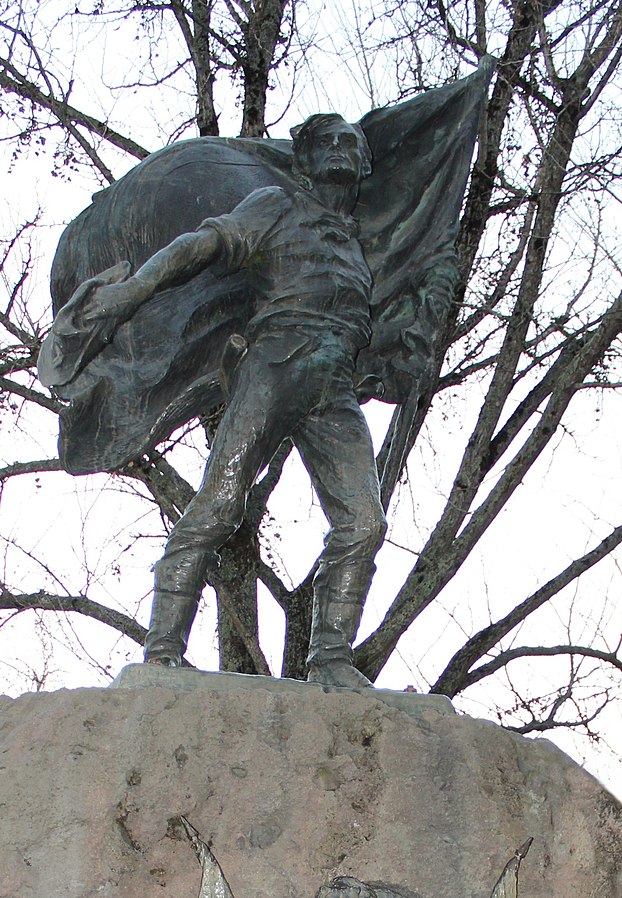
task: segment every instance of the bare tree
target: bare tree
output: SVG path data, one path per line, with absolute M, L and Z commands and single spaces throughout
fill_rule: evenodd
M 611 228 L 620 172 L 621 131 L 614 112 L 622 51 L 622 2 L 520 1 L 510 4 L 463 2 L 408 4 L 399 1 L 359 9 L 350 34 L 332 38 L 359 61 L 362 90 L 373 103 L 387 92 L 374 86 L 376 61 L 395 73 L 392 101 L 468 72 L 487 51 L 498 57 L 498 67 L 480 137 L 458 243 L 461 285 L 440 342 L 433 385 L 415 409 L 396 409 L 378 458 L 385 507 L 394 509 L 419 447 L 451 394 L 483 397 L 442 508 L 415 545 L 417 558 L 377 626 L 356 649 L 356 665 L 374 680 L 408 629 L 430 606 L 439 605 L 457 576 L 566 425 L 569 408 L 585 390 L 604 391 L 618 386 L 617 340 L 622 324 L 620 261 Z M 622 538 L 622 526 L 613 523 L 508 610 L 492 604 L 454 650 L 434 649 L 434 671 L 418 686 L 453 697 L 502 672 L 510 685 L 507 722 L 524 732 L 576 725 L 591 733 L 593 719 L 619 682 L 620 643 L 597 625 L 586 643 L 566 635 L 520 646 L 516 641 L 524 623 L 614 554 Z M 295 4 L 284 2 L 120 2 L 113 8 L 104 2 L 62 17 L 63 26 L 76 15 L 103 30 L 130 23 L 140 37 L 139 65 L 124 86 L 164 91 L 185 79 L 187 104 L 169 120 L 169 138 L 180 136 L 191 122 L 201 136 L 219 133 L 214 88 L 223 72 L 239 87 L 243 135 L 266 134 L 266 105 L 272 72 L 292 58 Z M 60 135 L 55 163 L 86 159 L 107 182 L 121 153 L 138 160 L 148 151 L 105 111 L 90 115 L 73 105 L 72 67 L 59 70 L 53 30 L 42 43 L 36 16 L 23 5 L 2 26 L 6 45 L 0 65 L 0 85 L 12 104 L 7 136 L 23 149 L 52 133 Z M 303 677 L 314 571 L 292 586 L 262 550 L 257 534 L 291 448 L 284 444 L 251 497 L 246 522 L 226 548 L 215 588 L 218 593 L 221 663 L 224 668 L 265 674 L 270 670 L 258 640 L 257 585 L 260 581 L 282 608 L 287 624 L 282 674 Z M 29 258 L 9 277 L 9 257 L 35 224 L 28 221 L 4 247 L 6 295 L 0 324 L 11 338 L 1 358 L 0 386 L 7 413 L 32 402 L 50 414 L 58 404 L 37 385 L 33 368 L 44 327 L 28 319 L 24 288 Z M 178 435 L 147 458 L 136 461 L 113 478 L 156 504 L 167 527 L 176 521 L 194 493 L 186 477 L 174 465 Z M 25 609 L 61 609 L 99 619 L 140 644 L 145 633 L 133 618 L 80 595 L 19 591 L 7 570 L 0 605 L 8 614 Z M 512 674 L 525 659 L 567 660 L 556 688 L 526 697 Z M 8 463 L 0 473 L 2 480 L 57 470 L 56 458 Z M 587 659 L 612 676 L 611 688 L 594 687 L 590 704 L 579 701 L 588 679 Z M 397 466 L 386 468 L 391 440 L 408 415 L 408 442 Z M 173 26 L 178 54 L 157 57 L 160 36 L 172 44 Z M 209 440 L 220 415 L 201 422 Z

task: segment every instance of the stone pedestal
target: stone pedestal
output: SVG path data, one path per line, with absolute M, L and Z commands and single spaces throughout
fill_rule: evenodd
M 207 842 L 223 868 L 235 898 L 314 898 L 319 887 L 337 874 L 392 885 L 425 898 L 487 898 L 512 850 L 532 835 L 535 841 L 521 869 L 521 894 L 529 898 L 622 898 L 622 807 L 595 780 L 546 740 L 529 741 L 486 722 L 456 715 L 446 699 L 380 691 L 331 690 L 291 681 L 134 666 L 125 669 L 112 689 L 83 689 L 0 700 L 0 898 L 198 898 L 202 871 L 178 818 L 183 814 Z

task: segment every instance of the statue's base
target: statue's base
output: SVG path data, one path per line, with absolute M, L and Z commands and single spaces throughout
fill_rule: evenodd
M 487 898 L 511 852 L 533 835 L 535 841 L 521 868 L 521 893 L 530 898 L 622 898 L 622 807 L 599 784 L 545 739 L 527 740 L 487 722 L 456 714 L 445 699 L 383 690 L 330 688 L 295 681 L 133 664 L 120 674 L 113 689 L 80 689 L 0 698 L 0 898 L 199 898 L 202 874 L 182 816 L 219 861 L 235 898 L 311 898 L 335 876 L 351 876 L 373 885 L 377 898 L 442 898 L 446 895 Z
M 440 695 L 420 695 L 413 693 L 363 687 L 354 689 L 341 687 L 328 686 L 291 679 L 225 672 L 206 672 L 184 667 L 173 668 L 148 663 L 144 664 L 131 664 L 123 668 L 112 683 L 111 688 L 161 687 L 184 691 L 203 690 L 222 693 L 229 693 L 237 689 L 266 691 L 274 695 L 309 694 L 309 690 L 314 690 L 313 694 L 317 695 L 319 691 L 342 694 L 355 693 L 380 701 L 389 706 L 414 717 L 420 717 L 431 710 L 439 714 L 456 714 L 448 697 Z

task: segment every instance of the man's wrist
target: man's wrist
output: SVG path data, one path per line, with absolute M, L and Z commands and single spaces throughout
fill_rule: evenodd
M 135 275 L 128 279 L 124 285 L 127 290 L 128 305 L 133 308 L 137 308 L 147 300 L 153 292 L 145 281 Z

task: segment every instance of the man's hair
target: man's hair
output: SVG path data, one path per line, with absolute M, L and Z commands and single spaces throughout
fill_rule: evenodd
M 338 122 L 345 122 L 342 116 L 336 113 L 319 113 L 311 116 L 302 123 L 290 129 L 293 142 L 294 161 L 292 167 L 292 171 L 299 181 L 303 182 L 303 186 L 310 186 L 305 183 L 308 179 L 309 154 L 315 134 L 323 129 L 326 125 Z M 361 177 L 366 178 L 372 173 L 372 154 L 363 129 L 357 124 L 349 124 L 356 134 L 361 155 Z

